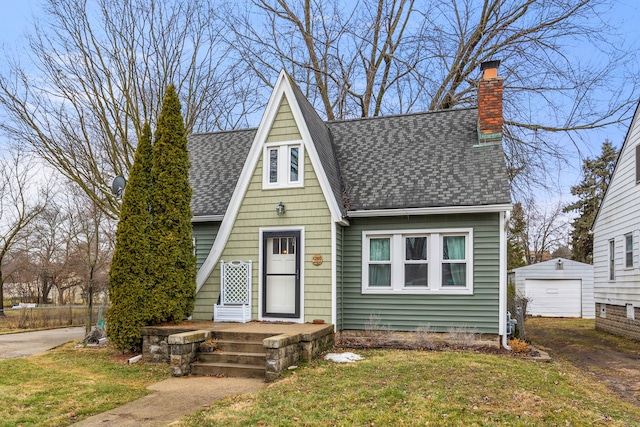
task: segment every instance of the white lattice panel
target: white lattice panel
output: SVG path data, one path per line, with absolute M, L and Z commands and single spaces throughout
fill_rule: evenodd
M 251 306 L 250 302 L 251 294 L 252 262 L 233 261 L 225 263 L 221 260 L 221 304 L 214 306 L 214 320 L 228 322 L 247 322 L 251 320 Z
M 223 294 L 222 304 L 248 304 L 248 292 L 250 269 L 250 265 L 247 263 L 236 264 L 228 263 L 224 265 Z

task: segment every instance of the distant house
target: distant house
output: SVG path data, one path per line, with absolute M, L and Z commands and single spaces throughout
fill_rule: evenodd
M 612 177 L 593 226 L 594 244 L 594 265 L 596 317 L 596 328 L 605 331 L 640 341 L 640 113 L 637 107 L 618 158 Z
M 517 292 L 529 300 L 527 308 L 528 315 L 548 317 L 570 317 L 595 318 L 595 312 L 593 289 L 593 265 L 587 264 L 562 258 L 554 259 L 514 269 L 515 282 Z
M 318 321 L 334 324 L 337 331 L 363 330 L 372 317 L 395 330 L 410 331 L 427 324 L 435 331 L 446 332 L 453 327 L 473 327 L 483 334 L 506 335 L 506 223 L 512 207 L 502 144 L 502 79 L 497 76 L 497 61 L 485 64 L 478 96 L 478 107 L 422 113 L 327 122 L 322 119 L 285 71 L 280 73 L 258 128 L 191 135 L 190 142 L 193 223 L 198 263 L 195 319 L 307 322 Z
M 551 254 L 548 250 L 545 250 L 541 252 L 533 251 L 529 251 L 528 260 L 527 259 L 527 264 L 533 264 L 550 260 L 552 259 L 552 255 Z

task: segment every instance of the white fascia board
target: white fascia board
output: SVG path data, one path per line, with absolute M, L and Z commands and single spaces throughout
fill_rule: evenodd
M 201 216 L 196 216 L 192 217 L 191 221 L 192 223 L 211 222 L 220 222 L 224 219 L 224 215 L 203 215 Z
M 512 211 L 513 204 L 498 204 L 495 205 L 461 206 L 437 207 L 413 208 L 391 209 L 365 210 L 347 211 L 347 217 L 354 218 L 396 216 L 429 215 L 440 214 L 484 213 L 499 212 Z
M 254 171 L 261 154 L 262 149 L 277 113 L 284 89 L 289 85 L 286 74 L 283 69 L 279 75 L 258 128 L 248 155 L 230 201 L 213 245 L 206 259 L 198 271 L 196 278 L 196 293 L 200 290 L 217 264 L 225 247 L 234 224 L 241 204 L 247 190 Z
M 332 218 L 332 222 L 339 222 L 343 220 L 342 215 L 330 184 L 323 167 L 309 131 L 307 125 L 292 88 L 289 83 L 283 88 L 286 95 L 298 128 L 302 136 L 303 142 L 310 159 L 316 175 L 322 189 L 325 200 L 328 205 Z

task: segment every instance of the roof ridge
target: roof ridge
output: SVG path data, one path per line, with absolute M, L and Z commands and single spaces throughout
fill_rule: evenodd
M 466 107 L 446 109 L 434 110 L 400 114 L 385 115 L 370 117 L 363 117 L 347 119 L 339 119 L 327 121 L 323 121 L 327 124 L 360 121 L 372 120 L 381 119 L 401 117 L 410 117 L 424 115 L 434 115 L 439 113 L 443 113 L 458 112 L 472 110 L 476 110 L 479 108 L 476 106 L 469 106 L 471 107 Z
M 258 127 L 251 127 L 247 128 L 234 129 L 220 130 L 214 131 L 198 132 L 194 132 L 189 135 L 189 137 L 193 136 L 204 135 L 218 135 L 226 133 L 243 132 L 254 131 L 258 129 Z

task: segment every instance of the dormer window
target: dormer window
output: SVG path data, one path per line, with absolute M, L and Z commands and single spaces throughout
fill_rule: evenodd
M 265 146 L 263 154 L 264 161 L 263 166 L 264 170 L 263 175 L 263 189 L 294 187 L 303 187 L 303 167 L 304 161 L 303 146 L 301 142 L 296 143 L 276 144 L 269 144 Z

